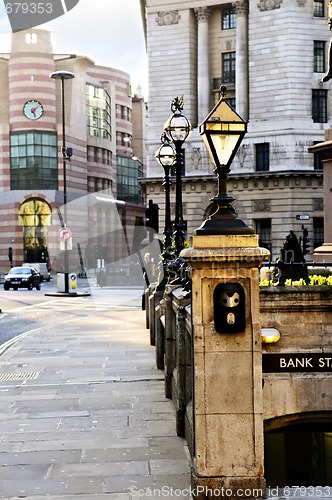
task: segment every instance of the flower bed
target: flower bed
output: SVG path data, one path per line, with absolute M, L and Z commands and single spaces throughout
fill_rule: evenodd
M 286 279 L 284 285 L 287 286 L 320 286 L 327 285 L 332 286 L 332 275 L 328 276 L 316 275 L 309 275 L 308 280 L 301 279 L 297 280 Z M 260 286 L 263 287 L 271 286 L 275 287 L 279 285 L 277 281 L 265 279 L 260 282 Z

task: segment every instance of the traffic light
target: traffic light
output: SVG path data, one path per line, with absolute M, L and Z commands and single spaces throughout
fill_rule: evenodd
M 13 251 L 12 247 L 9 247 L 8 250 L 8 258 L 11 264 L 12 267 L 13 257 Z
M 158 211 L 159 213 L 159 208 L 158 204 L 153 203 L 153 201 L 149 199 L 149 206 L 147 207 L 145 211 L 146 219 L 146 227 L 150 227 L 151 228 L 157 233 L 159 232 L 159 218 Z
M 96 246 L 95 244 L 95 256 L 96 260 L 99 259 L 101 259 L 103 257 L 102 252 L 103 254 L 103 249 L 101 244 L 97 244 Z
M 309 247 L 309 243 L 310 241 L 308 238 L 308 229 L 304 227 L 303 232 L 302 245 L 303 255 L 310 253 Z

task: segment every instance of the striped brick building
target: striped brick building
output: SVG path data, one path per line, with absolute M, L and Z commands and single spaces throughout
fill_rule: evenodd
M 132 159 L 132 100 L 129 75 L 121 70 L 98 66 L 88 57 L 68 54 L 53 54 L 49 31 L 33 29 L 13 34 L 10 54 L 0 54 L 0 147 L 1 163 L 0 186 L 0 213 L 1 223 L 0 246 L 0 273 L 9 268 L 8 248 L 12 248 L 14 266 L 25 262 L 36 262 L 46 260 L 55 268 L 61 260 L 57 231 L 62 226 L 63 212 L 63 163 L 61 147 L 63 143 L 61 82 L 49 77 L 52 72 L 65 70 L 74 73 L 74 79 L 64 81 L 65 125 L 66 147 L 72 148 L 73 155 L 67 163 L 66 180 L 68 207 L 68 224 L 73 234 L 73 245 L 76 251 L 78 242 L 85 265 L 94 265 L 96 246 L 107 247 L 106 237 L 112 218 L 124 218 L 134 225 L 136 217 L 144 212 L 143 207 L 138 207 L 139 199 L 132 198 L 129 204 L 117 199 L 117 164 L 132 167 L 132 172 L 140 165 Z M 95 194 L 100 192 L 104 195 L 97 200 Z M 110 214 L 109 206 L 114 207 L 115 212 Z M 116 258 L 114 252 L 109 258 Z

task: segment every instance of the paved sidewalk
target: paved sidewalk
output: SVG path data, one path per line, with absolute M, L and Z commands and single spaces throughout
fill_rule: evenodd
M 5 351 L 0 358 L 0 499 L 59 500 L 69 499 L 86 500 L 123 500 L 169 496 L 185 498 L 190 485 L 190 464 L 184 440 L 176 436 L 173 404 L 164 397 L 163 372 L 156 369 L 154 348 L 149 345 L 149 333 L 145 328 L 145 315 L 138 300 L 136 305 L 112 307 L 97 311 L 92 308 L 89 314 L 43 331 L 33 332 L 22 338 Z M 86 308 L 91 298 L 75 298 Z

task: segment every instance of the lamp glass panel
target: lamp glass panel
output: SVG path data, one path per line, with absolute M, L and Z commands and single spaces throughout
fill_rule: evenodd
M 161 166 L 171 166 L 174 164 L 175 160 L 175 152 L 172 146 L 168 144 L 164 144 L 166 145 L 162 145 L 156 152 L 155 155 L 157 159 Z
M 216 135 L 212 134 L 210 138 L 212 142 L 220 165 L 228 165 L 231 158 L 241 136 L 233 134 L 231 135 L 221 134 Z
M 190 127 L 190 123 L 184 115 L 178 114 L 174 114 L 170 119 L 165 125 L 165 129 L 171 139 L 175 141 L 179 141 L 184 142 L 189 135 Z

